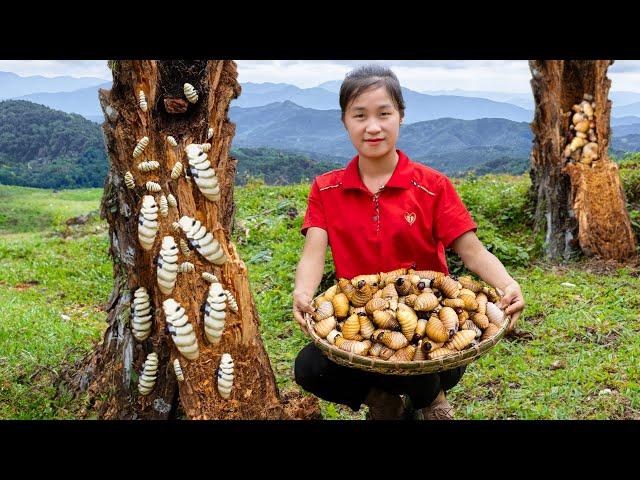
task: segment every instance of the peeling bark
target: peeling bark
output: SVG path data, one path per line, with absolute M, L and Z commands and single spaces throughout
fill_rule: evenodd
M 107 304 L 108 326 L 102 341 L 75 376 L 77 382 L 82 378 L 94 403 L 93 409 L 101 419 L 167 419 L 177 411 L 177 401 L 186 416 L 192 419 L 278 419 L 287 417 L 269 360 L 259 334 L 259 319 L 249 286 L 247 269 L 237 253 L 230 236 L 235 208 L 233 197 L 236 160 L 228 155 L 235 127 L 227 118 L 229 103 L 241 93 L 235 63 L 231 61 L 118 61 L 113 70 L 114 79 L 112 90 L 100 90 L 100 102 L 105 115 L 103 130 L 111 167 L 105 183 L 101 214 L 109 223 L 110 251 L 114 268 L 114 287 Z M 210 264 L 193 249 L 188 260 L 196 266 L 196 273 L 179 274 L 172 295 L 164 295 L 157 287 L 155 261 L 163 236 L 172 235 L 177 241 L 185 236 L 170 226 L 184 214 L 198 219 L 219 241 L 229 260 L 221 266 Z M 184 150 L 186 144 L 207 142 L 213 146 L 207 155 L 220 181 L 221 199 L 212 203 L 202 195 L 195 183 L 183 175 L 176 180 L 171 179 L 170 172 L 177 160 L 189 167 Z M 204 334 L 201 308 L 207 296 L 209 285 L 200 275 L 204 271 L 214 273 L 226 289 L 232 292 L 238 303 L 238 314 L 228 309 L 222 340 L 217 346 L 209 344 Z M 137 240 L 137 220 L 143 195 L 149 194 L 144 184 L 149 180 L 159 183 L 163 191 L 153 194 L 157 202 L 162 194 L 174 194 L 179 208 L 170 208 L 168 218 L 158 217 L 159 229 L 152 250 L 144 251 Z M 190 362 L 180 355 L 167 331 L 161 302 L 172 297 L 184 307 L 196 334 L 200 351 L 200 357 Z M 152 334 L 140 343 L 133 336 L 129 321 L 133 291 L 142 285 L 147 288 L 154 308 Z M 231 396 L 227 401 L 217 393 L 216 371 L 223 353 L 230 353 L 235 363 L 235 377 Z M 139 395 L 136 381 L 147 355 L 153 351 L 159 355 L 159 365 L 155 387 L 148 396 Z M 169 100 L 183 97 L 182 89 L 185 81 L 194 85 L 200 98 L 181 112 Z M 136 169 L 136 163 L 146 159 L 159 161 L 161 169 L 144 173 Z M 141 156 L 133 160 L 132 152 L 139 139 L 149 136 L 149 144 Z M 178 383 L 173 370 L 174 358 L 180 359 L 186 381 Z M 136 189 L 126 189 L 123 177 L 128 170 L 135 176 Z M 145 92 L 149 110 L 143 112 L 138 106 L 138 93 L 141 89 Z M 177 147 L 170 146 L 165 139 L 170 134 L 179 142 Z M 209 127 L 214 131 L 213 139 L 206 140 Z M 181 253 L 178 262 L 187 261 Z
M 534 136 L 530 176 L 532 181 L 531 196 L 536 201 L 535 232 L 545 232 L 545 253 L 548 259 L 556 261 L 568 259 L 581 251 L 586 255 L 622 261 L 636 256 L 636 244 L 619 178 L 617 165 L 608 158 L 611 104 L 608 94 L 611 82 L 606 75 L 611 61 L 560 60 L 554 61 L 533 60 L 529 62 L 532 75 L 531 83 L 536 106 L 534 120 L 531 126 Z M 593 95 L 595 103 L 595 120 L 598 139 L 598 160 L 590 165 L 566 162 L 563 153 L 571 120 L 569 113 L 573 105 L 581 102 L 584 92 Z

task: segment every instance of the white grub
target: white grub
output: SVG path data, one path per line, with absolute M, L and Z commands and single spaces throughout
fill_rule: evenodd
M 174 369 L 175 374 L 178 381 L 184 381 L 184 375 L 178 358 L 176 358 L 173 363 Z
M 134 297 L 132 307 L 132 317 L 131 322 L 132 332 L 135 339 L 141 342 L 147 339 L 150 335 L 152 324 L 152 309 L 148 293 L 145 287 L 139 287 L 134 293 Z
M 225 324 L 226 312 L 226 301 L 227 299 L 222 286 L 219 282 L 215 282 L 210 285 L 209 292 L 204 308 L 204 327 L 205 335 L 211 344 L 219 344 Z
M 131 172 L 127 171 L 124 176 L 124 181 L 126 186 L 130 189 L 134 189 L 135 187 L 135 183 L 134 178 Z
M 172 194 L 168 194 L 167 197 L 168 204 L 170 207 L 177 208 L 177 202 L 175 198 Z
M 153 246 L 158 228 L 158 224 L 157 220 L 158 214 L 158 207 L 153 196 L 149 195 L 144 195 L 138 223 L 138 237 L 141 245 L 144 250 L 150 250 Z
M 594 142 L 590 142 L 583 147 L 582 153 L 581 162 L 586 164 L 590 164 L 594 161 L 598 159 L 598 144 Z
M 189 360 L 194 360 L 198 358 L 199 354 L 199 350 L 196 337 L 193 328 L 189 322 L 184 308 L 177 302 L 172 297 L 162 302 L 168 329 L 177 348 L 183 356 Z
M 211 283 L 218 282 L 217 276 L 209 272 L 203 272 L 201 275 L 204 280 Z
M 159 167 L 159 162 L 157 161 L 143 161 L 138 164 L 137 167 L 140 171 L 146 172 L 154 170 L 157 170 Z
M 161 187 L 158 183 L 151 181 L 149 181 L 145 183 L 147 190 L 151 192 L 157 192 L 161 191 Z
M 202 145 L 201 143 L 202 150 L 203 152 L 208 153 L 211 149 L 211 143 L 203 143 Z
M 187 243 L 184 239 L 181 238 L 179 242 L 181 251 L 182 251 L 183 255 L 187 258 L 190 256 L 191 252 Z
M 176 163 L 172 169 L 171 174 L 171 178 L 175 180 L 177 180 L 180 176 L 181 175 L 183 166 L 181 162 L 176 162 Z
M 221 359 L 220 365 L 217 372 L 217 379 L 218 391 L 223 398 L 228 399 L 230 395 L 233 384 L 234 376 L 234 365 L 233 360 L 230 354 L 224 353 Z
M 214 133 L 214 129 L 211 127 L 209 127 L 207 133 L 207 140 L 211 139 L 212 138 Z
M 231 291 L 225 289 L 224 292 L 227 297 L 228 302 L 229 306 L 233 312 L 237 313 L 238 311 L 238 306 L 234 296 L 233 295 Z
M 504 321 L 504 312 L 492 302 L 488 302 L 486 308 L 486 315 L 490 322 L 498 326 L 502 325 Z
M 160 213 L 163 217 L 167 217 L 168 215 L 168 203 L 167 198 L 163 194 L 160 198 L 159 205 L 159 209 Z
M 214 237 L 212 233 L 207 231 L 200 221 L 188 216 L 183 216 L 179 221 L 180 226 L 185 233 L 191 244 L 208 261 L 217 265 L 221 265 L 226 262 L 227 257 L 219 242 Z
M 179 265 L 178 270 L 181 273 L 192 273 L 195 271 L 195 267 L 192 263 L 188 262 L 184 262 Z
M 141 155 L 149 143 L 149 137 L 145 136 L 137 143 L 137 144 L 133 152 L 133 158 L 136 158 Z
M 183 87 L 183 90 L 185 95 L 187 99 L 190 103 L 195 104 L 198 100 L 198 94 L 195 88 L 189 83 L 185 83 Z
M 144 112 L 147 112 L 148 107 L 145 94 L 143 90 L 139 90 L 139 105 L 140 109 Z
M 141 395 L 148 395 L 153 389 L 155 385 L 156 377 L 158 366 L 158 358 L 157 353 L 153 352 L 147 355 L 144 365 L 144 368 L 138 380 L 138 390 Z
M 165 236 L 162 240 L 162 244 L 160 253 L 157 264 L 157 282 L 162 293 L 167 295 L 171 294 L 175 286 L 177 276 L 178 268 L 177 262 L 178 258 L 178 248 L 173 237 L 171 236 Z
M 206 198 L 212 201 L 216 201 L 220 199 L 220 188 L 218 179 L 215 171 L 211 166 L 210 162 L 207 160 L 208 156 L 202 149 L 201 144 L 190 144 L 185 149 L 190 167 L 190 172 L 196 183 L 199 189 Z
M 175 138 L 174 137 L 169 135 L 169 136 L 166 137 L 167 141 L 172 147 L 176 147 L 178 144 Z

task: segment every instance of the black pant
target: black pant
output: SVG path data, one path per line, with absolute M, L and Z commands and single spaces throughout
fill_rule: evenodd
M 431 374 L 403 376 L 399 375 L 387 375 L 365 371 L 339 365 L 331 361 L 312 342 L 300 351 L 295 361 L 295 380 L 304 390 L 330 402 L 348 405 L 354 411 L 358 411 L 373 386 L 392 394 L 404 394 L 408 395 L 414 408 L 420 409 L 430 405 L 435 399 L 441 389 L 448 390 L 457 384 L 465 371 L 466 366 L 459 367 L 449 370 Z

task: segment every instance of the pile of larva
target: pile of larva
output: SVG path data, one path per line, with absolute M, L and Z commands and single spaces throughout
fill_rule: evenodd
M 372 275 L 359 275 L 350 280 L 343 278 L 314 300 L 313 328 L 316 334 L 329 343 L 345 351 L 360 355 L 374 357 L 392 362 L 437 359 L 459 352 L 495 335 L 506 320 L 504 314 L 496 305 L 501 299 L 495 289 L 484 285 L 468 276 L 452 277 L 436 271 L 403 269 Z
M 567 112 L 565 115 L 571 118 L 565 146 L 563 154 L 567 162 L 579 162 L 586 165 L 592 165 L 598 158 L 598 140 L 596 132 L 596 128 L 594 111 L 596 105 L 591 94 L 584 93 L 582 102 L 578 104 L 574 104 L 571 111 Z

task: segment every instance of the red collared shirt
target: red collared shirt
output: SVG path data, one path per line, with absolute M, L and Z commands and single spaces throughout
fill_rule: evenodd
M 412 161 L 398 148 L 398 161 L 392 176 L 383 189 L 376 194 L 371 193 L 363 183 L 358 170 L 358 154 L 344 168 L 331 171 L 316 177 L 309 193 L 308 206 L 301 231 L 304 236 L 309 227 L 318 227 L 327 231 L 336 271 L 337 278 L 350 278 L 362 274 L 373 274 L 403 267 L 434 270 L 449 274 L 444 250 L 460 235 L 477 227 L 449 179 L 443 174 L 424 165 Z

